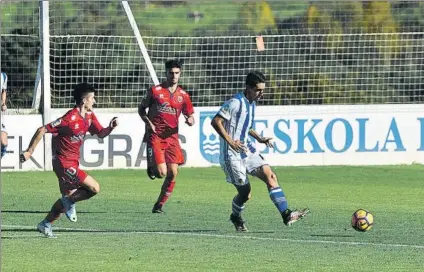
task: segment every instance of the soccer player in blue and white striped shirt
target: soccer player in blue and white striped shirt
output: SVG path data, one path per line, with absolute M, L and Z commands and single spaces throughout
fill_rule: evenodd
M 275 174 L 262 156 L 257 152 L 253 143 L 249 140 L 248 136 L 251 136 L 260 143 L 266 144 L 268 147 L 273 148 L 272 138 L 263 137 L 256 132 L 253 128 L 254 117 L 255 117 L 256 101 L 262 97 L 265 89 L 266 78 L 263 73 L 256 71 L 249 73 L 246 78 L 246 90 L 237 94 L 232 98 L 224 103 L 212 121 L 212 125 L 220 136 L 220 164 L 225 173 L 227 181 L 235 186 L 238 193 L 234 198 L 232 202 L 232 212 L 230 219 L 234 225 L 237 231 L 248 231 L 241 216 L 241 214 L 245 207 L 245 203 L 249 200 L 251 193 L 251 188 L 247 174 L 254 176 L 264 181 L 268 189 L 270 197 L 280 213 L 283 219 L 284 225 L 290 225 L 302 218 L 310 211 L 306 209 L 295 211 L 290 210 L 284 193 L 278 182 Z
M 5 72 L 1 72 L 0 84 L 1 92 L 1 113 L 0 120 L 1 132 L 0 136 L 1 140 L 1 158 L 6 154 L 7 150 L 8 140 L 7 136 L 8 137 L 3 121 L 4 117 L 4 113 L 7 109 L 6 103 L 7 89 L 7 82 L 8 78 L 6 73 Z

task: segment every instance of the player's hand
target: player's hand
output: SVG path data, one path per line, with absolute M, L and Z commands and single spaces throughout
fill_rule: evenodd
M 274 144 L 270 141 L 274 138 L 268 137 L 264 137 L 258 142 L 265 144 L 267 147 L 274 148 Z
M 4 103 L 1 107 L 1 111 L 5 112 L 7 109 L 6 103 L 5 105 Z
M 229 143 L 232 149 L 239 153 L 242 152 L 247 152 L 248 149 L 247 148 L 243 143 L 238 140 L 234 141 L 231 141 L 233 142 Z
M 29 159 L 31 157 L 32 153 L 28 151 L 24 151 L 24 152 L 20 154 L 20 162 L 23 163 Z
M 156 133 L 156 129 L 154 125 L 150 122 L 149 122 L 147 126 L 148 131 L 151 132 Z
M 187 118 L 186 117 L 186 121 L 185 123 L 190 126 L 193 126 L 195 122 L 195 120 L 193 116 L 192 115 L 190 116 Z
M 118 126 L 118 122 L 117 118 L 119 117 L 113 117 L 111 121 L 110 122 L 109 127 L 113 129 Z

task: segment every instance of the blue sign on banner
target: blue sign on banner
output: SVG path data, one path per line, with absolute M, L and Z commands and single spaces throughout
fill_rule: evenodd
M 200 142 L 199 140 L 200 145 L 199 148 L 202 155 L 208 162 L 216 164 L 219 163 L 220 145 L 220 137 L 211 125 L 211 122 L 217 111 L 204 111 L 200 113 Z

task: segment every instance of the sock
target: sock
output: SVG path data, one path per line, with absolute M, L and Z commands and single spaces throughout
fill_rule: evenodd
M 1 144 L 1 157 L 2 157 L 6 154 L 7 150 L 7 145 L 5 145 Z
M 64 212 L 64 208 L 61 199 L 58 199 L 53 205 L 51 209 L 51 210 L 45 218 L 43 222 L 51 224 L 60 217 L 61 213 Z
M 166 178 L 164 182 L 165 183 L 163 183 L 159 197 L 157 202 L 158 206 L 162 207 L 166 202 L 171 195 L 173 191 L 175 185 L 175 181 L 174 180 L 168 181 Z
M 67 198 L 73 203 L 88 199 L 97 194 L 83 187 L 79 187 L 74 193 Z
M 245 208 L 245 206 L 243 202 L 240 199 L 239 195 L 237 195 L 233 198 L 232 205 L 232 214 L 239 217 Z
M 283 191 L 281 188 L 282 187 L 274 187 L 276 188 L 272 188 L 269 190 L 269 194 L 271 199 L 281 214 L 283 214 L 288 208 L 288 204 Z

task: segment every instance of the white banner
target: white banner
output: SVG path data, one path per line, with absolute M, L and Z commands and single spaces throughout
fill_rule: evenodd
M 255 129 L 262 135 L 274 138 L 275 149 L 270 149 L 258 143 L 257 148 L 271 165 L 278 166 L 293 165 L 378 165 L 424 163 L 424 107 L 420 105 L 369 105 L 359 106 L 258 106 L 255 118 Z M 103 126 L 107 126 L 112 118 L 116 116 L 119 118 L 119 125 L 108 138 L 101 139 L 87 135 L 84 142 L 80 164 L 83 169 L 132 168 L 146 168 L 146 148 L 142 143 L 145 127 L 137 113 L 105 113 L 97 110 L 96 115 Z M 219 138 L 210 123 L 218 108 L 195 108 L 196 125 L 189 128 L 181 118 L 179 137 L 186 159 L 186 166 L 194 167 L 219 165 Z M 32 160 L 23 165 L 19 164 L 19 150 L 26 148 L 34 132 L 41 124 L 41 115 L 9 115 L 5 121 L 9 135 L 9 152 L 2 160 L 2 170 L 32 170 L 44 168 L 43 161 L 44 151 L 41 141 L 37 148 Z M 65 110 L 53 110 L 52 121 L 64 114 Z
M 42 116 L 38 114 L 39 115 L 2 115 L 4 126 L 5 124 L 5 129 L 8 134 L 8 142 L 7 153 L 1 160 L 1 171 L 16 171 L 39 170 L 44 170 L 44 147 L 43 140 L 40 141 L 31 159 L 30 159 L 22 165 L 19 160 L 19 155 L 23 150 L 27 148 L 30 141 L 33 135 L 40 126 L 42 126 Z
M 271 165 L 285 166 L 316 165 L 376 165 L 424 163 L 424 107 L 420 105 L 371 105 L 359 106 L 322 106 L 258 107 L 253 128 L 262 135 L 274 138 L 275 148 L 271 150 L 264 145 L 257 144 L 257 148 Z M 218 108 L 199 110 L 201 135 L 199 136 L 201 145 L 210 148 L 199 148 L 201 152 L 201 157 L 211 163 L 217 163 L 219 158 L 219 150 L 215 148 L 219 145 L 217 134 L 208 125 Z

